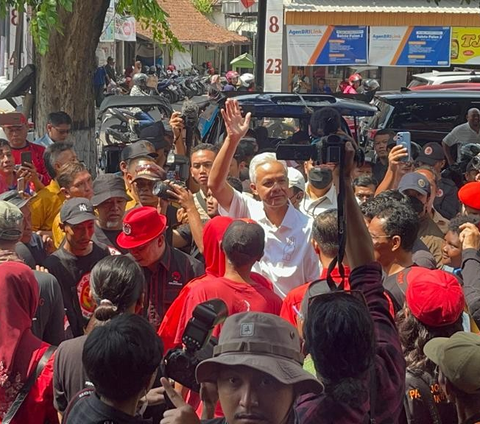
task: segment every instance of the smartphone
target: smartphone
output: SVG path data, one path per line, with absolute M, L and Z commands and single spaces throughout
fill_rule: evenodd
M 23 193 L 25 190 L 25 181 L 24 177 L 19 177 L 17 180 L 17 190 L 19 193 Z
M 21 153 L 21 162 L 23 166 L 26 163 L 32 164 L 32 154 L 30 151 L 26 151 Z
M 3 126 L 3 125 L 18 126 L 23 125 L 25 122 L 25 118 L 23 114 L 21 113 L 15 112 L 12 112 L 8 113 L 0 113 L 0 125 Z
M 411 151 L 411 133 L 409 132 L 398 132 L 395 137 L 396 144 L 404 146 L 407 150 L 408 154 L 409 155 L 401 159 L 402 162 L 409 162 L 412 160 Z

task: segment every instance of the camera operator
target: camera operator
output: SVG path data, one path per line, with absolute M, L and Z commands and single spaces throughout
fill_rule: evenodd
M 250 422 L 277 424 L 294 424 L 295 420 L 294 404 L 299 395 L 306 393 L 319 393 L 322 389 L 322 383 L 302 368 L 303 358 L 300 348 L 300 340 L 297 332 L 293 326 L 281 318 L 271 314 L 256 312 L 245 312 L 228 317 L 224 323 L 218 346 L 215 349 L 214 357 L 201 362 L 196 369 L 197 380 L 201 383 L 213 383 L 217 388 L 219 402 L 226 417 L 202 421 L 205 424 L 240 424 Z M 201 424 L 194 411 L 171 386 L 167 379 L 162 378 L 162 383 L 168 396 L 176 407 L 165 412 L 162 424 Z
M 318 259 L 310 243 L 311 233 L 311 220 L 292 206 L 288 198 L 288 181 L 286 163 L 273 159 L 271 154 L 265 154 L 255 157 L 249 168 L 252 192 L 261 199 L 257 201 L 241 193 L 236 192 L 226 181 L 232 159 L 241 140 L 248 131 L 251 114 L 242 117 L 238 103 L 235 99 L 228 99 L 222 112 L 227 131 L 227 136 L 213 163 L 208 182 L 209 187 L 221 206 L 220 214 L 238 218 L 252 218 L 262 226 L 265 232 L 266 248 L 263 257 L 254 269 L 270 279 L 274 284 L 276 293 L 284 297 L 290 290 L 306 281 L 314 280 L 319 274 Z
M 349 279 L 352 292 L 333 292 L 311 298 L 308 303 L 308 309 L 302 312 L 307 315 L 303 329 L 307 352 L 311 354 L 318 377 L 325 385 L 325 393 L 318 395 L 308 395 L 300 399 L 295 409 L 298 422 L 304 424 L 330 422 L 351 424 L 355 423 L 376 422 L 381 423 L 396 422 L 403 406 L 405 371 L 405 362 L 395 324 L 390 314 L 382 283 L 381 265 L 375 262 L 373 246 L 361 212 L 353 191 L 351 177 L 354 166 L 354 150 L 351 143 L 346 142 L 345 168 L 341 176 L 337 165 L 335 171 L 336 179 L 343 178 L 345 202 L 347 239 L 346 252 L 352 270 Z M 362 300 L 353 294 L 360 294 Z
M 309 160 L 304 163 L 305 174 L 308 180 L 304 197 L 300 204 L 300 211 L 309 216 L 314 217 L 323 212 L 337 207 L 337 196 L 333 182 L 332 166 L 326 164 L 322 164 Z M 312 116 L 310 122 L 310 130 L 313 137 L 317 139 L 333 134 L 347 136 L 341 129 L 341 115 L 333 108 L 326 107 L 315 112 Z

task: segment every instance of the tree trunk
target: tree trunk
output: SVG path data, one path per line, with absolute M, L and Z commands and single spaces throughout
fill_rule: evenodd
M 72 14 L 60 9 L 59 17 L 63 30 L 63 35 L 55 31 L 51 33 L 48 53 L 44 56 L 37 54 L 36 61 L 37 66 L 36 83 L 36 124 L 38 131 L 42 135 L 45 127 L 48 113 L 56 111 L 65 111 L 73 118 L 72 137 L 77 155 L 86 165 L 91 172 L 95 173 L 97 158 L 97 146 L 95 138 L 95 111 L 93 81 L 93 75 L 96 69 L 95 60 L 95 53 L 102 30 L 104 21 L 110 0 L 76 0 L 74 4 Z

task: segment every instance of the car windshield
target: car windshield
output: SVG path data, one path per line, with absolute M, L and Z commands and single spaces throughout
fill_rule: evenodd
M 286 139 L 290 137 L 297 131 L 298 131 L 300 126 L 299 119 L 289 118 L 273 118 L 269 117 L 261 119 L 255 121 L 255 127 L 264 126 L 268 131 L 268 137 L 274 139 Z
M 408 89 L 409 88 L 421 86 L 429 85 L 429 84 L 428 80 L 418 78 L 414 78 L 408 85 Z

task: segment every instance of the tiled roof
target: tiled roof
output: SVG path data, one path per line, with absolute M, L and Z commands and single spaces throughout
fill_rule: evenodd
M 340 12 L 382 12 L 389 13 L 396 12 L 419 13 L 452 13 L 479 14 L 480 10 L 472 4 L 468 4 L 459 0 L 441 0 L 438 6 L 434 1 L 420 0 L 322 0 L 290 0 L 285 3 L 287 11 L 295 11 Z
M 173 33 L 182 44 L 195 44 L 218 45 L 241 44 L 246 44 L 250 41 L 245 37 L 230 31 L 211 22 L 196 9 L 190 0 L 157 0 L 161 8 L 170 15 L 167 19 Z M 149 28 L 143 29 L 141 25 L 137 25 L 137 33 L 152 40 L 152 32 Z

